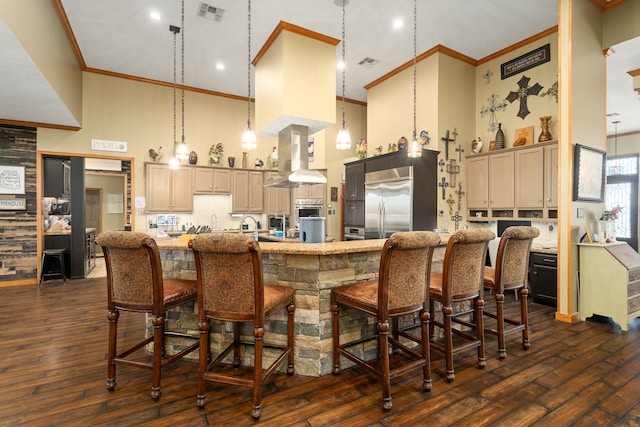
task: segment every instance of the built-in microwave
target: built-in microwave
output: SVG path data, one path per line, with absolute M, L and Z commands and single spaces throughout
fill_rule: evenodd
M 314 217 L 323 217 L 323 207 L 324 203 L 323 199 L 295 199 L 294 202 L 294 222 L 296 225 L 299 224 L 299 218 Z

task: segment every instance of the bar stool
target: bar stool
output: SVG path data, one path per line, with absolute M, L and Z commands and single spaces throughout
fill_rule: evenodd
M 63 280 L 66 283 L 67 278 L 66 273 L 65 259 L 66 249 L 45 249 L 42 253 L 42 261 L 39 281 L 38 286 L 42 284 L 43 280 L 45 281 L 51 278 L 55 278 Z M 56 265 L 57 269 L 55 268 L 49 271 L 47 269 L 50 263 L 57 261 Z

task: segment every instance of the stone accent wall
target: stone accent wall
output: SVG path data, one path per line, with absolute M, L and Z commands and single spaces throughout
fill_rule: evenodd
M 36 176 L 36 128 L 4 125 L 0 125 L 0 165 L 9 166 L 25 166 L 25 194 L 21 195 L 5 194 L 0 194 L 0 198 L 5 199 L 17 198 L 26 200 L 26 210 L 0 210 L 0 287 L 3 282 L 34 281 L 37 276 L 37 269 L 39 262 L 37 257 Z

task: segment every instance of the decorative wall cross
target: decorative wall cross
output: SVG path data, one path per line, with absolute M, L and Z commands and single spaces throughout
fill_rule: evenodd
M 440 172 L 443 172 L 444 170 L 445 163 L 443 159 L 440 159 L 440 162 L 439 160 L 438 164 L 440 167 Z
M 490 118 L 489 122 L 488 131 L 492 132 L 496 131 L 497 127 L 497 121 L 495 113 L 498 111 L 506 111 L 507 104 L 506 100 L 498 101 L 498 94 L 493 94 L 486 100 L 490 103 L 488 107 L 482 106 L 480 111 L 481 117 L 483 117 L 488 114 Z
M 458 161 L 461 161 L 461 154 L 466 150 L 462 149 L 461 145 L 458 145 L 455 151 L 458 152 Z
M 445 200 L 446 196 L 446 187 L 450 186 L 449 185 L 446 181 L 445 177 L 442 177 L 441 182 L 437 184 L 442 188 L 442 199 Z
M 447 130 L 445 135 L 446 136 L 441 138 L 445 143 L 445 160 L 449 160 L 449 142 L 451 142 L 455 140 L 449 137 L 449 130 Z
M 528 85 L 531 78 L 524 76 L 518 81 L 518 91 L 511 91 L 506 98 L 511 104 L 516 100 L 520 99 L 520 107 L 517 116 L 523 119 L 527 116 L 530 112 L 527 105 L 527 97 L 530 96 L 537 95 L 544 88 L 538 83 L 537 83 L 530 87 Z
M 455 187 L 455 177 L 460 171 L 460 166 L 456 164 L 456 160 L 455 159 L 451 159 L 449 164 L 446 165 L 447 172 L 450 174 L 450 183 L 451 187 Z
M 455 231 L 458 231 L 459 229 L 459 222 L 464 219 L 463 218 L 459 213 L 460 212 L 456 211 L 455 215 L 451 217 L 451 220 L 455 222 Z
M 449 209 L 449 214 L 452 215 L 453 215 L 453 208 L 456 203 L 456 202 L 453 198 L 452 194 L 449 194 L 448 198 L 446 200 L 447 205 L 448 203 Z
M 461 210 L 461 205 L 462 197 L 465 193 L 462 189 L 462 181 L 461 181 L 459 182 L 458 183 L 458 189 L 454 191 L 457 194 L 458 198 L 458 202 L 457 206 L 458 210 Z
M 487 69 L 483 75 L 484 80 L 485 78 L 485 83 L 488 84 L 490 83 L 490 79 L 493 74 L 493 72 L 489 69 Z

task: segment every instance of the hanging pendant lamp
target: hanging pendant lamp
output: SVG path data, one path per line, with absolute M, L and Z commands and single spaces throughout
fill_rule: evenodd
M 417 24 L 417 0 L 414 0 L 413 23 L 413 48 L 414 52 L 413 59 L 413 126 L 412 137 L 407 152 L 408 157 L 417 158 L 422 156 L 422 148 L 417 139 L 416 113 L 417 97 Z
M 172 156 L 169 162 L 169 169 L 179 169 L 180 163 L 176 155 L 177 151 L 176 142 L 177 144 L 176 135 L 176 69 L 176 41 L 177 33 L 180 32 L 180 28 L 172 25 L 170 25 L 170 30 L 173 34 L 173 143 L 174 151 Z
M 346 73 L 345 50 L 346 35 L 345 26 L 345 7 L 349 0 L 335 0 L 335 3 L 342 6 L 342 127 L 337 136 L 336 141 L 336 148 L 342 150 L 347 150 L 351 148 L 351 138 L 349 132 L 346 128 L 345 109 L 345 91 Z
M 184 0 L 182 0 L 181 5 L 181 26 L 182 30 L 181 41 L 181 87 L 182 85 L 181 94 L 181 120 L 182 128 L 181 141 L 177 148 L 175 156 L 179 160 L 187 160 L 189 157 L 189 150 L 186 143 L 185 139 L 184 124 L 185 119 L 184 108 L 184 39 Z
M 257 140 L 255 132 L 251 129 L 251 0 L 248 0 L 248 58 L 247 75 L 248 89 L 247 102 L 248 108 L 247 127 L 242 136 L 241 143 L 242 150 L 253 150 L 257 148 Z

